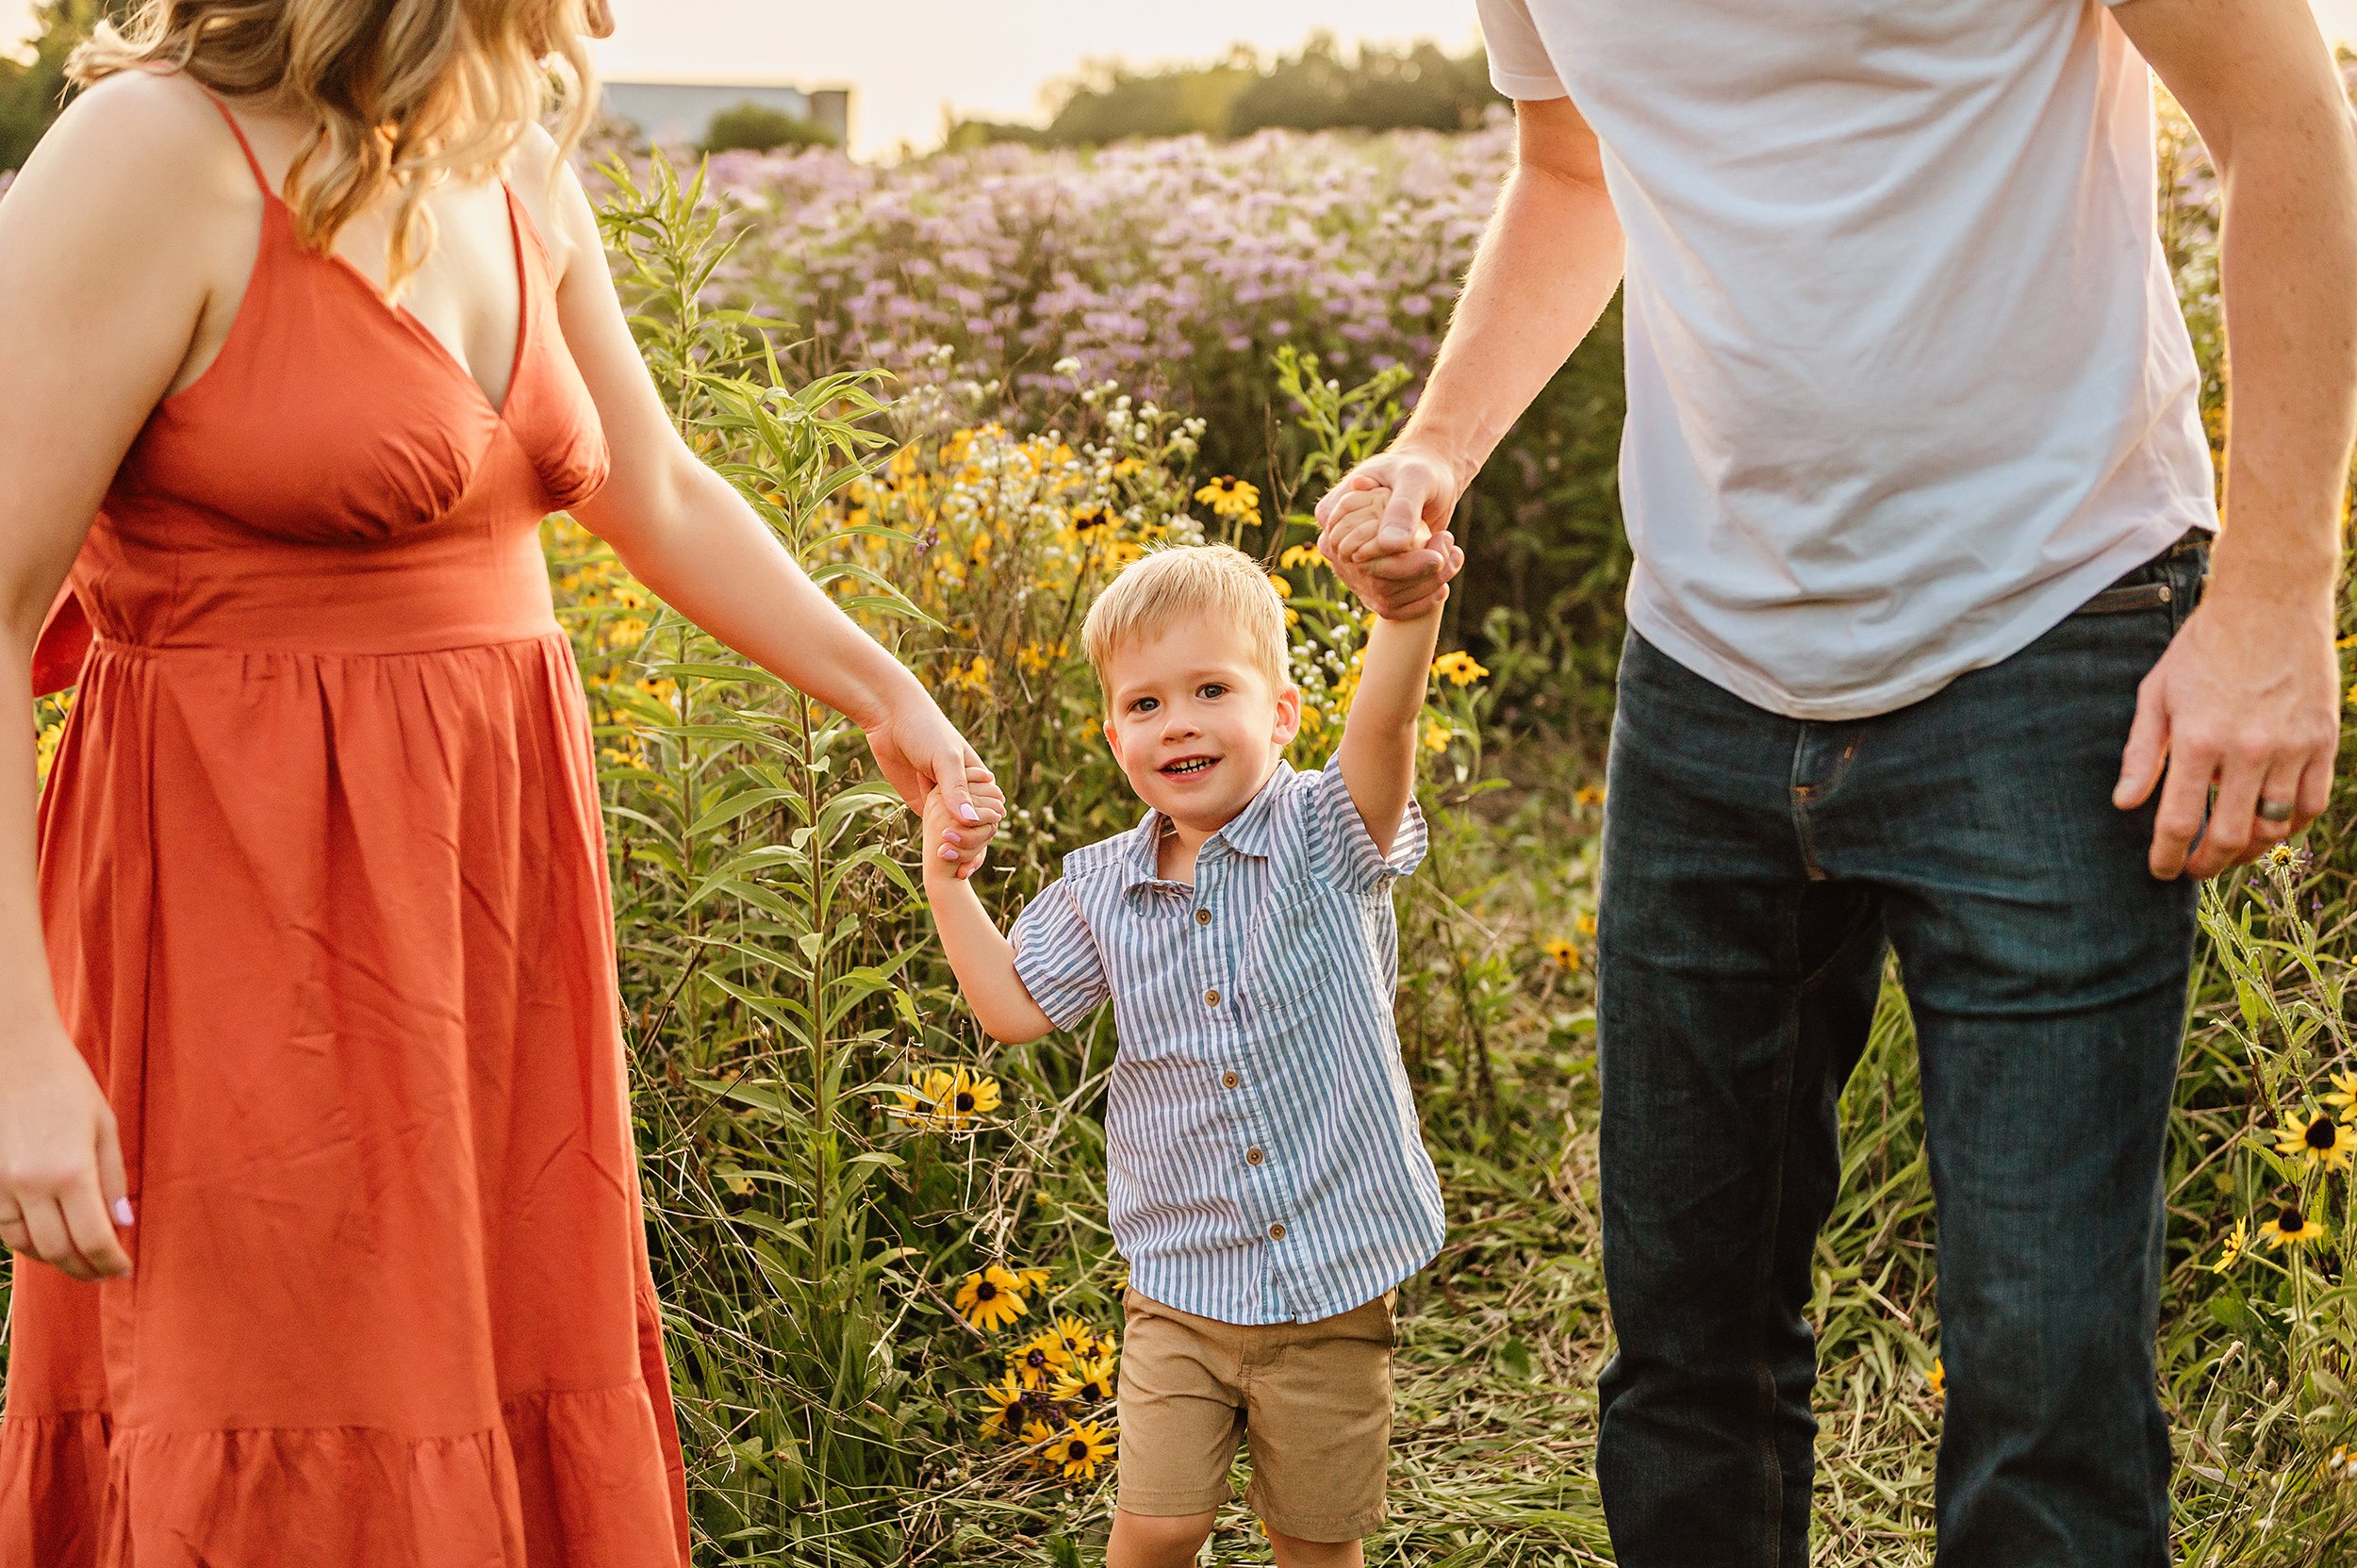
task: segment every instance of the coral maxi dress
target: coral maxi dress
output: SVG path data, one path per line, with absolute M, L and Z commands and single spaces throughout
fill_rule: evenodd
M 156 409 L 116 476 L 36 664 L 71 677 L 82 639 L 81 691 L 41 803 L 40 881 L 50 957 L 65 1020 L 119 1114 L 138 1224 L 125 1234 L 135 1273 L 97 1286 L 19 1263 L 0 1453 L 0 1568 L 678 1568 L 687 1560 L 684 1490 L 633 1158 L 601 822 L 584 698 L 536 543 L 537 520 L 593 493 L 608 470 L 598 416 L 557 329 L 550 263 L 511 190 L 506 193 L 523 301 L 511 390 L 500 410 L 432 336 L 344 261 L 304 250 L 268 181 L 253 281 L 218 363 Z

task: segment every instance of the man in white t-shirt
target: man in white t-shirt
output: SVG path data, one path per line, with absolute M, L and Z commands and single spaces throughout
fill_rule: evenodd
M 1602 1381 L 1598 1477 L 1622 1568 L 1805 1567 L 1812 1470 L 1810 1259 L 1839 1179 L 1836 1100 L 1867 1039 L 1886 955 L 1895 949 L 1918 1032 L 1939 1233 L 1941 1341 L 1949 1389 L 1937 1477 L 1942 1563 L 2156 1568 L 2167 1561 L 2169 1446 L 2151 1357 L 2162 1268 L 2162 1157 L 2195 928 L 2193 883 L 2278 844 L 2325 808 L 2339 734 L 2333 592 L 2357 392 L 2357 138 L 2305 0 L 1480 0 L 1494 81 L 1518 103 L 1519 157 L 1420 404 L 1395 445 L 1343 482 L 1393 491 L 1380 522 L 1325 530 L 1327 557 L 1383 614 L 1410 616 L 1435 600 L 1463 559 L 1444 524 L 1494 444 L 1624 286 L 1629 407 L 1621 474 L 1635 563 L 1609 771 L 1598 949 L 1605 1266 L 1619 1345 Z M 2234 371 L 2229 529 L 2217 530 L 2192 354 L 2155 232 L 2150 60 L 2209 143 L 2224 192 L 2223 286 Z

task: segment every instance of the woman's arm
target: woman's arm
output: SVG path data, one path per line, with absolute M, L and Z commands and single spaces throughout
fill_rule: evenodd
M 865 732 L 882 772 L 912 805 L 938 784 L 959 818 L 970 826 L 995 820 L 967 789 L 967 771 L 981 761 L 912 674 L 816 587 L 745 501 L 685 445 L 646 371 L 604 259 L 594 213 L 577 178 L 567 169 L 558 172 L 552 215 L 566 252 L 558 298 L 564 334 L 601 413 L 613 457 L 611 477 L 596 497 L 574 510 L 577 519 L 607 541 L 637 578 L 672 607 L 752 661 L 854 720 Z M 543 137 L 534 142 L 541 157 L 549 151 Z
M 129 1222 L 113 1114 L 58 1015 L 40 916 L 35 830 L 37 797 L 30 667 L 37 633 L 129 444 L 222 311 L 214 297 L 222 249 L 239 246 L 223 215 L 240 211 L 221 162 L 237 155 L 206 105 L 181 82 L 127 74 L 82 96 L 45 137 L 0 204 L 0 1241 L 84 1279 L 125 1273 L 131 1264 L 109 1220 Z
M 1363 823 L 1380 854 L 1389 855 L 1414 788 L 1418 720 L 1423 709 L 1446 588 L 1442 588 L 1439 602 L 1409 619 L 1378 619 L 1372 627 L 1340 746 L 1340 770 Z M 1388 489 L 1376 488 L 1351 491 L 1336 514 L 1336 528 L 1345 530 L 1380 517 L 1391 497 Z

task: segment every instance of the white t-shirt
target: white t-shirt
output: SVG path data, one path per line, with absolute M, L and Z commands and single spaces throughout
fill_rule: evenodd
M 2194 357 L 2156 233 L 2152 111 L 2148 71 L 2097 0 L 1479 0 L 1494 83 L 1517 100 L 1571 97 L 1600 138 L 1608 189 L 1627 239 L 1624 309 L 1628 412 L 1622 460 L 1623 503 L 1636 560 L 1627 603 L 1631 625 L 1673 657 L 1752 702 L 1798 718 L 1839 720 L 1894 710 L 2021 649 L 2111 580 L 2216 517 Z

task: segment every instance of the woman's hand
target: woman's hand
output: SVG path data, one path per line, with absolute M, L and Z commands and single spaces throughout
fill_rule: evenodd
M 132 1223 L 115 1117 L 85 1060 L 55 1022 L 0 1038 L 0 1242 L 86 1281 L 129 1274 L 132 1265 L 114 1227 Z
M 922 813 L 929 796 L 938 790 L 946 817 L 956 824 L 973 863 L 980 864 L 979 850 L 988 842 L 1003 814 L 1003 798 L 979 755 L 930 698 L 917 690 L 864 730 L 880 769 L 904 800 Z
M 964 826 L 953 818 L 942 791 L 934 790 L 926 797 L 922 809 L 923 820 L 924 868 L 926 876 L 967 880 L 981 867 L 998 818 L 1003 817 L 1004 797 L 986 767 L 976 766 L 968 768 L 967 786 L 980 811 L 990 817 L 991 821 L 981 827 Z

